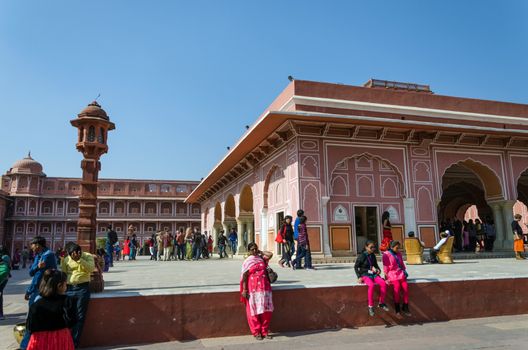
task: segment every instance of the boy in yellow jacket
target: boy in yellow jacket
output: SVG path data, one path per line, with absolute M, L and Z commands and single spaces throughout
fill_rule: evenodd
M 93 255 L 82 251 L 80 246 L 75 243 L 71 242 L 66 245 L 66 249 L 68 256 L 64 257 L 61 262 L 61 270 L 67 274 L 67 295 L 77 299 L 77 322 L 71 331 L 76 349 L 79 345 L 90 297 L 90 292 L 89 285 L 91 273 L 95 270 L 95 261 Z

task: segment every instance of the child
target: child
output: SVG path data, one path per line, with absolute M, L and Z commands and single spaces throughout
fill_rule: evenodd
M 366 284 L 368 287 L 368 312 L 371 317 L 375 316 L 374 307 L 374 288 L 377 283 L 380 288 L 379 302 L 378 307 L 388 312 L 389 310 L 385 303 L 386 287 L 386 283 L 380 276 L 381 271 L 377 262 L 375 252 L 376 247 L 374 241 L 368 240 L 365 245 L 364 251 L 357 257 L 354 268 L 360 284 Z
M 307 220 L 306 216 L 302 216 L 299 221 L 298 230 L 299 234 L 298 235 L 297 255 L 294 264 L 292 265 L 293 269 L 301 269 L 301 261 L 304 257 L 304 268 L 308 270 L 314 270 L 311 259 L 311 255 L 309 239 L 307 230 L 306 221 Z
M 65 295 L 67 288 L 67 275 L 63 272 L 53 269 L 49 269 L 44 272 L 39 288 L 40 299 L 31 305 L 28 314 L 26 326 L 31 333 L 31 337 L 28 345 L 27 350 L 74 350 L 74 345 L 73 340 L 69 328 L 75 324 L 76 314 L 75 304 L 72 299 Z
M 407 279 L 408 275 L 405 264 L 404 264 L 401 252 L 399 250 L 401 245 L 399 241 L 392 241 L 390 244 L 390 248 L 382 256 L 385 277 L 387 281 L 387 284 L 392 284 L 394 294 L 395 310 L 396 314 L 400 314 L 400 289 L 403 293 L 403 305 L 401 309 L 406 316 L 411 316 L 408 305 L 409 301 Z

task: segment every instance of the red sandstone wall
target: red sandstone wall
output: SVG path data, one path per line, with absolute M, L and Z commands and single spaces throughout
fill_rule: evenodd
M 519 297 L 528 287 L 528 278 L 514 279 L 420 283 L 410 283 L 411 309 L 414 317 L 410 319 L 396 318 L 393 313 L 380 313 L 381 317 L 369 318 L 366 308 L 366 286 L 279 290 L 274 292 L 275 310 L 271 327 L 272 332 L 326 329 L 441 321 L 465 318 L 485 317 L 528 313 L 528 298 Z M 93 299 L 90 305 L 82 341 L 83 346 L 125 345 L 239 335 L 249 334 L 243 305 L 239 303 L 238 293 L 234 292 L 155 296 L 139 296 Z M 497 290 L 500 282 L 500 296 Z M 496 302 L 499 296 L 501 303 Z M 387 304 L 393 305 L 390 299 Z

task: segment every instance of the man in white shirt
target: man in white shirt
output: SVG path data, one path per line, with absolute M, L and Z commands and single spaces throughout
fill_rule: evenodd
M 449 229 L 445 231 L 440 234 L 441 240 L 431 249 L 430 254 L 430 262 L 433 263 L 438 263 L 437 256 L 437 255 L 441 248 L 447 241 L 450 234 Z

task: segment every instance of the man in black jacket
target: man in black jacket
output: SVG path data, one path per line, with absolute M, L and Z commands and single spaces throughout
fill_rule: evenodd
M 106 245 L 106 252 L 109 256 L 110 260 L 110 266 L 113 267 L 113 262 L 114 248 L 115 242 L 116 244 L 118 240 L 117 236 L 117 233 L 113 230 L 111 225 L 108 226 Z

